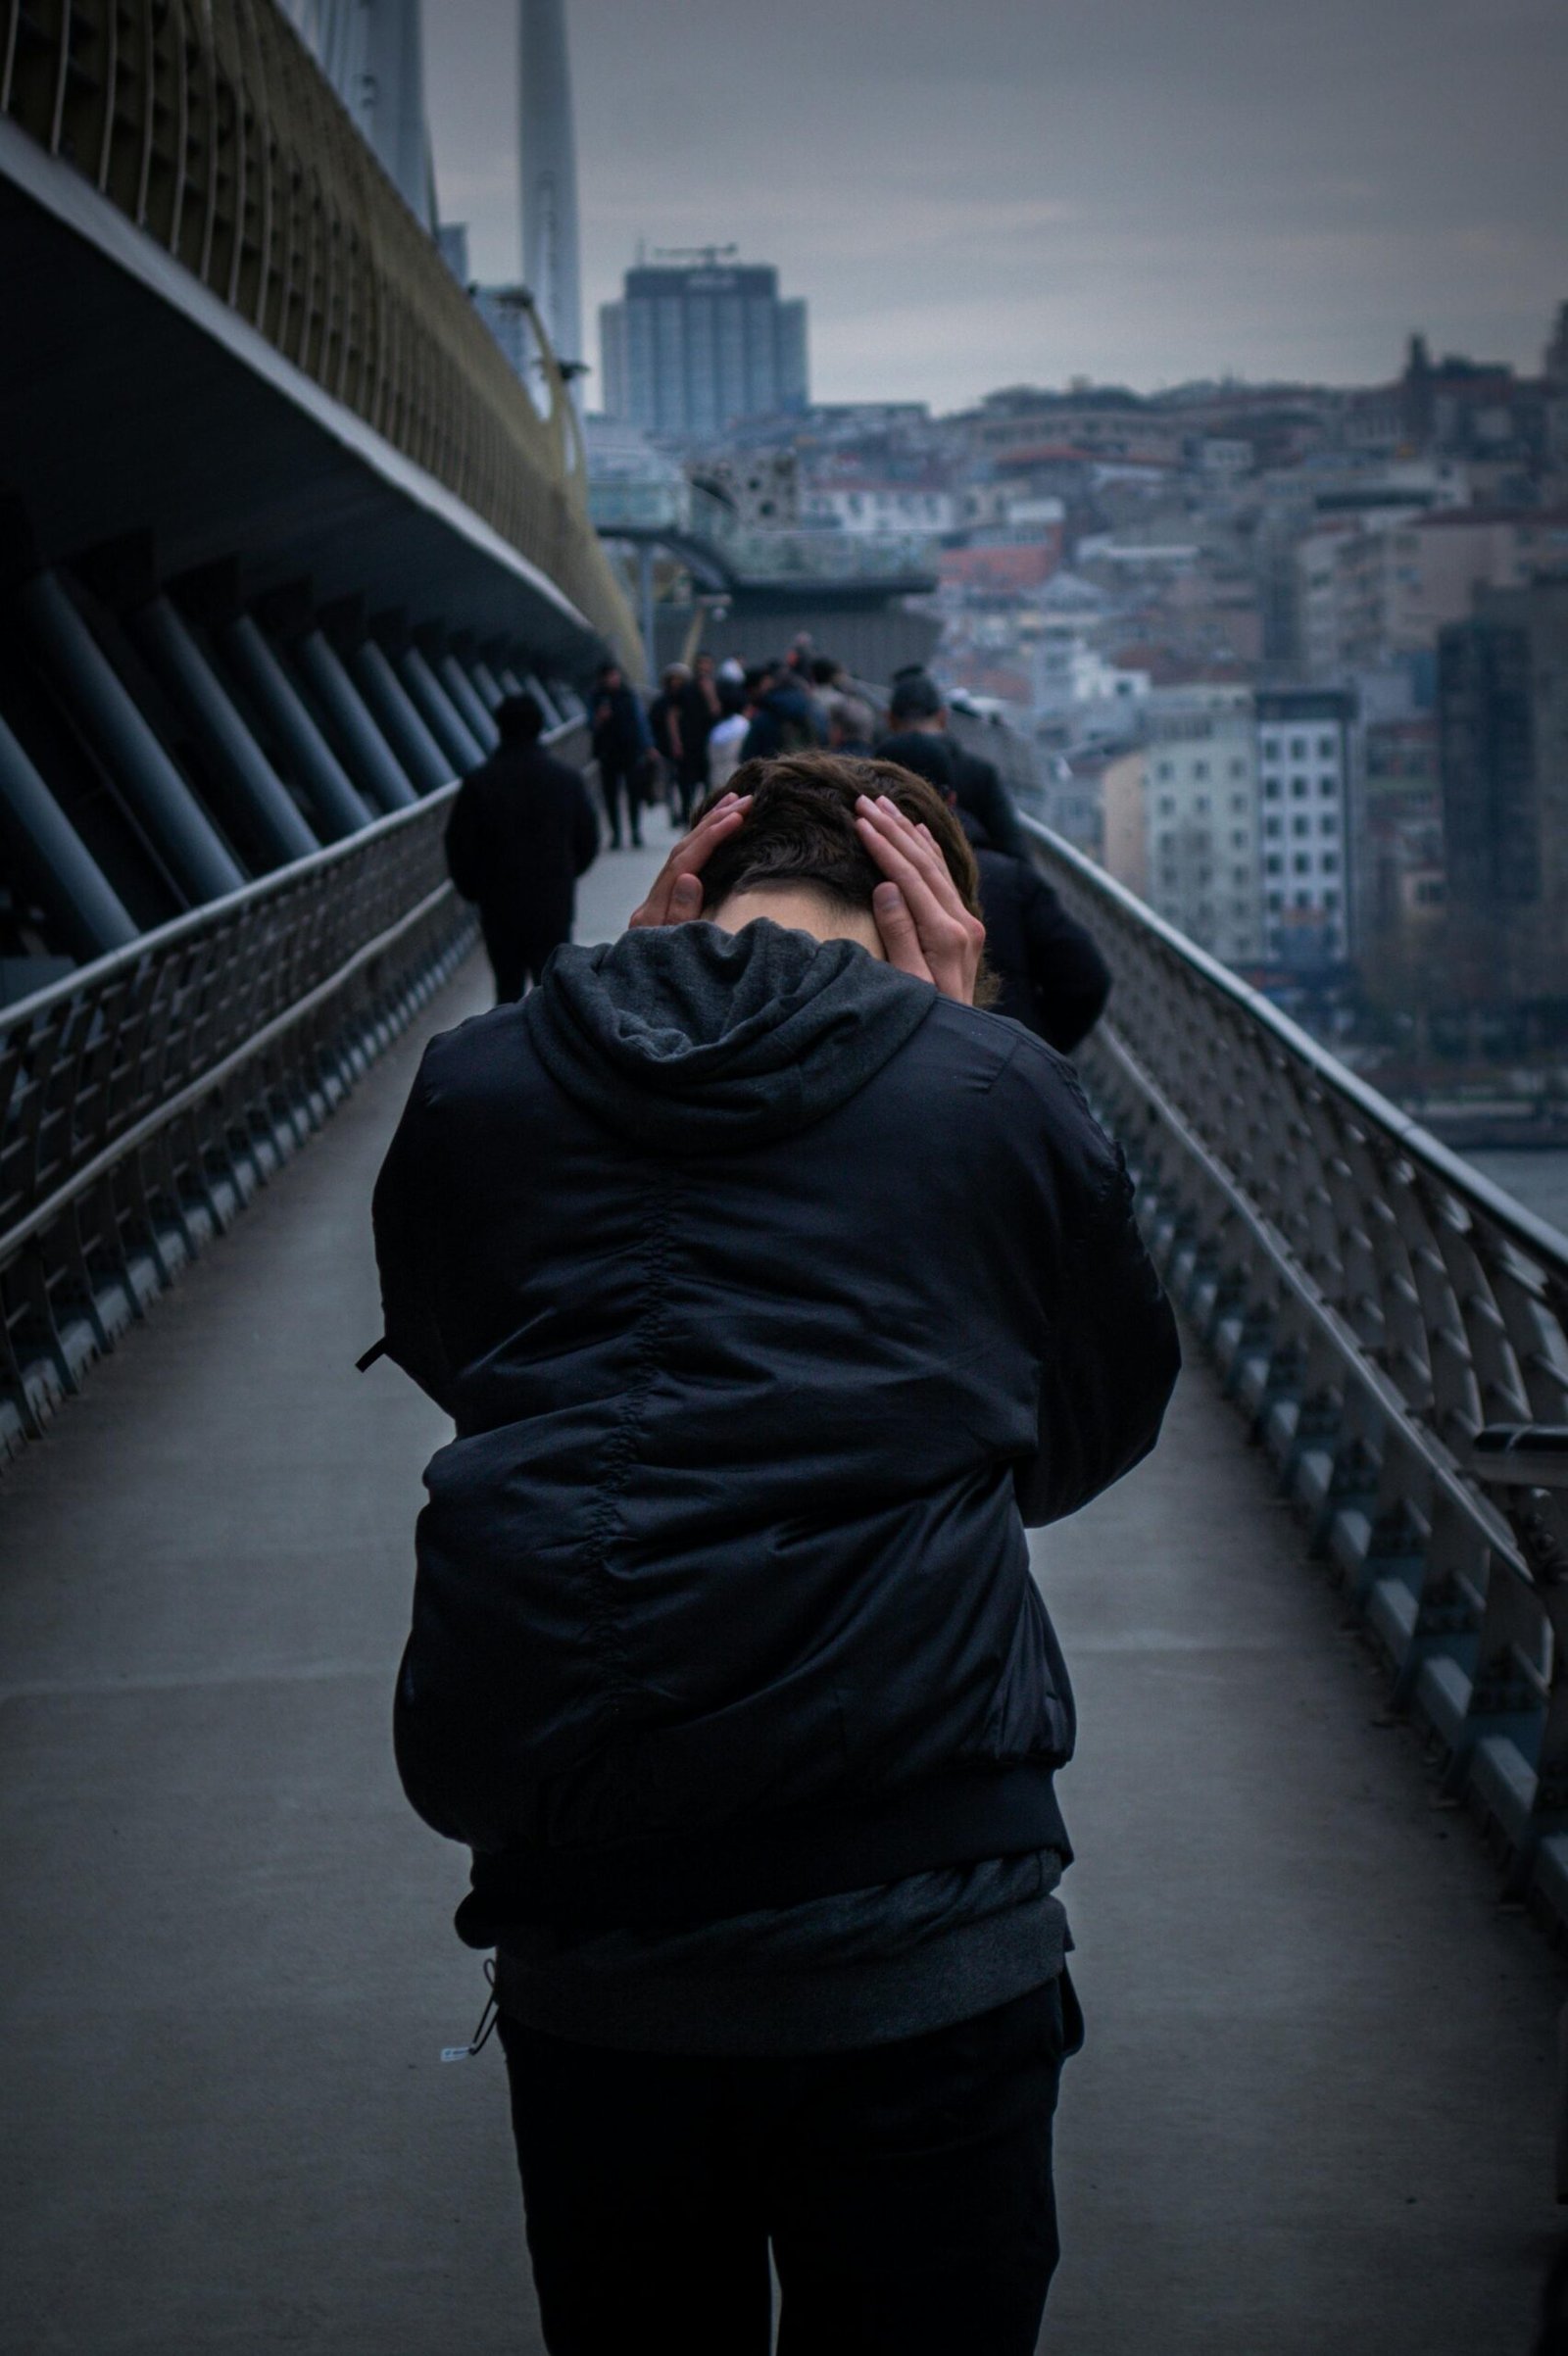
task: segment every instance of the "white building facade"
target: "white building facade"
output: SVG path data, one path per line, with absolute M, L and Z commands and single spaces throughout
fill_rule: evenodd
M 1155 690 L 1146 698 L 1145 802 L 1147 897 L 1156 912 L 1216 957 L 1233 966 L 1254 966 L 1263 955 L 1258 828 L 1257 736 L 1250 689 L 1224 686 L 1197 686 Z
M 1349 864 L 1353 699 L 1336 691 L 1302 689 L 1258 693 L 1255 717 L 1264 958 L 1270 963 L 1318 968 L 1343 962 L 1349 953 Z

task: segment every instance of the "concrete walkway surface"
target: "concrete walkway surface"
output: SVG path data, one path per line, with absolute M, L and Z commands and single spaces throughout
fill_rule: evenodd
M 443 1421 L 393 1369 L 352 1372 L 377 1324 L 368 1194 L 424 1037 L 487 1002 L 477 961 L 0 1483 L 0 1848 L 5 1905 L 0 2058 L 2 2355 L 531 2356 L 542 2347 L 521 2243 L 499 2052 L 444 2066 L 438 2049 L 467 2037 L 484 1998 L 478 1964 L 450 1932 L 466 1862 L 406 1809 L 389 1756 L 390 1689 L 407 1616 L 419 1474 Z M 1380 1724 L 1382 1691 L 1230 1413 L 1200 1371 L 1187 1376 L 1157 1457 L 1037 1551 L 1078 1683 L 1083 1747 L 1062 1792 L 1080 1858 L 1066 1885 L 1091 2042 L 1067 2073 L 1058 2142 L 1065 2257 L 1042 2345 L 1069 2356 L 1527 2356 L 1535 2287 L 1557 2224 L 1549 2198 L 1551 2043 L 1564 1975 L 1529 1924 L 1496 1908 L 1493 1875 L 1465 1824 L 1435 1807 L 1407 1735 Z M 617 928 L 657 860 L 627 853 L 603 859 L 585 889 L 580 938 Z

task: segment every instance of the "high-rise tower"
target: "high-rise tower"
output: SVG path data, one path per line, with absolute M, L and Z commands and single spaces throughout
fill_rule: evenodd
M 576 172 L 564 0 L 520 0 L 520 115 L 523 273 L 558 360 L 567 365 L 583 362 L 582 342 Z

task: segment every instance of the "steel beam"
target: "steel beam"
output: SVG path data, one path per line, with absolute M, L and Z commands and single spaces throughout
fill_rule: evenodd
M 418 797 L 325 634 L 317 626 L 296 642 L 295 652 L 299 664 L 348 749 L 362 785 L 385 812 L 409 806 Z
M 487 663 L 478 658 L 470 666 L 470 673 L 474 683 L 491 713 L 495 712 L 505 696 L 505 692 Z
M 410 644 L 400 654 L 396 664 L 412 696 L 460 775 L 479 765 L 487 755 L 418 648 Z
M 381 645 L 371 637 L 357 644 L 350 658 L 353 675 L 371 712 L 422 794 L 434 791 L 451 782 L 456 772 L 454 763 L 431 731 Z
M 55 573 L 46 570 L 32 577 L 19 593 L 19 607 L 41 653 L 114 778 L 135 810 L 172 877 L 194 903 L 204 903 L 242 888 L 246 878 L 190 788 L 122 682 Z
M 45 911 L 56 931 L 74 956 L 87 961 L 133 942 L 139 934 L 137 927 L 16 738 L 0 719 L 0 836 L 32 901 Z
M 225 692 L 180 614 L 167 596 L 160 594 L 139 610 L 134 624 L 197 736 L 210 761 L 238 806 L 237 830 L 261 838 L 275 863 L 286 863 L 313 854 L 321 847 Z
M 475 738 L 487 753 L 494 751 L 500 740 L 498 727 L 483 699 L 455 655 L 448 651 L 437 660 L 433 667 Z
M 251 614 L 239 614 L 223 632 L 223 644 L 287 750 L 323 840 L 340 840 L 370 823 L 371 813 L 332 751 L 278 658 Z

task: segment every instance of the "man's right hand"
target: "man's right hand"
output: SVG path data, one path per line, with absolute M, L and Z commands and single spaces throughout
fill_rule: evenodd
M 664 926 L 693 921 L 701 916 L 704 898 L 700 872 L 713 850 L 739 828 L 751 807 L 752 797 L 727 793 L 671 850 L 649 894 L 629 918 L 629 927 Z

